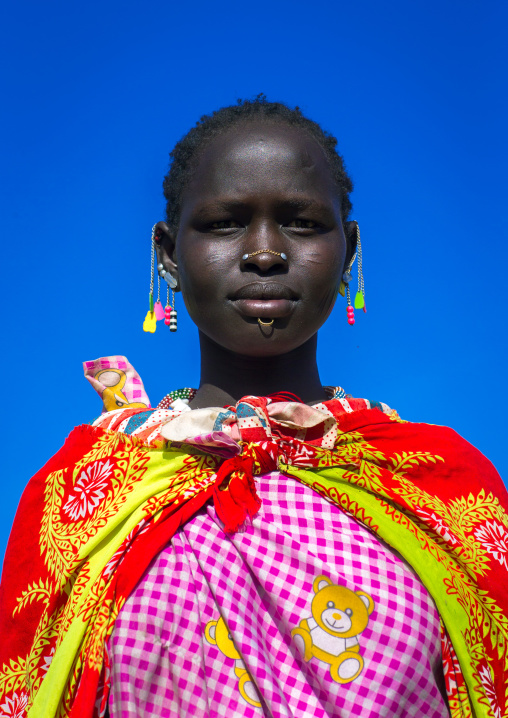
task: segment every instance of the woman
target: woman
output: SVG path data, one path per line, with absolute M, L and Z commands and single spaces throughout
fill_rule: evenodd
M 259 98 L 205 117 L 176 146 L 164 187 L 168 204 L 167 221 L 154 226 L 152 245 L 159 274 L 168 284 L 166 322 L 175 329 L 176 316 L 169 289 L 181 290 L 188 312 L 200 331 L 201 377 L 199 389 L 175 391 L 152 410 L 138 375 L 122 356 L 85 363 L 86 376 L 102 395 L 106 411 L 92 426 L 76 427 L 61 450 L 31 481 L 22 499 L 10 541 L 2 583 L 1 716 L 103 716 L 108 706 L 112 718 L 138 716 L 501 716 L 508 715 L 505 692 L 508 627 L 505 593 L 507 544 L 506 494 L 490 462 L 448 428 L 403 422 L 386 405 L 345 396 L 342 388 L 322 386 L 316 361 L 317 332 L 331 312 L 338 293 L 348 292 L 347 322 L 354 323 L 349 286 L 354 257 L 361 259 L 358 226 L 349 220 L 351 184 L 332 138 L 298 111 Z M 154 276 L 144 328 L 151 332 L 163 307 L 153 297 Z M 364 308 L 361 265 L 356 305 Z

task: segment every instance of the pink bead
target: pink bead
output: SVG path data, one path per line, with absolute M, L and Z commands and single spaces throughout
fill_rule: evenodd
M 348 317 L 348 323 L 349 325 L 353 325 L 355 322 L 355 321 L 354 317 L 350 317 L 352 316 Z
M 348 305 L 347 308 L 347 313 L 349 314 L 354 313 L 354 307 L 350 305 Z
M 168 325 L 169 327 L 170 321 L 168 317 L 167 316 L 164 321 L 165 325 Z
M 164 319 L 164 309 L 161 303 L 157 301 L 154 305 L 154 310 L 157 321 Z

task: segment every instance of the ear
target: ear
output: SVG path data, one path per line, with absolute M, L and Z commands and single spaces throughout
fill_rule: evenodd
M 347 246 L 346 258 L 344 267 L 344 271 L 349 266 L 350 262 L 356 251 L 357 247 L 357 242 L 358 222 L 354 221 L 348 221 L 344 223 L 344 230 Z
M 328 585 L 332 585 L 332 582 L 328 577 L 324 576 L 319 576 L 314 580 L 313 587 L 314 593 L 318 593 L 321 590 Z
M 217 621 L 210 621 L 207 625 L 205 629 L 205 636 L 208 642 L 212 644 L 212 645 L 216 645 L 216 629 Z
M 360 598 L 365 605 L 367 609 L 367 610 L 369 617 L 373 610 L 375 605 L 373 600 L 369 595 L 365 593 L 360 591 L 355 591 L 356 595 Z
M 156 224 L 156 231 L 161 239 L 159 245 L 156 241 L 157 264 L 162 263 L 166 271 L 171 273 L 177 282 L 176 291 L 180 290 L 177 266 L 175 259 L 176 238 L 166 222 L 161 221 Z

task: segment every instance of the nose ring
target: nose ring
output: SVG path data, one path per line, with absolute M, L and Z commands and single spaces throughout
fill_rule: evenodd
M 265 322 L 260 319 L 262 318 L 258 318 L 257 320 L 259 325 L 262 326 L 272 326 L 274 322 L 274 319 L 269 320 L 271 321 Z
M 262 249 L 249 254 L 245 253 L 242 257 L 243 262 L 244 261 L 259 254 L 267 253 L 275 255 L 281 257 L 282 261 L 287 261 L 287 255 L 283 252 L 278 252 L 268 249 Z

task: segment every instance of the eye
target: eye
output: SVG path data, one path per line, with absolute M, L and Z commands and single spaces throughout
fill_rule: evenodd
M 209 225 L 211 229 L 216 231 L 233 230 L 241 228 L 240 224 L 234 220 L 222 220 L 220 221 L 214 222 Z
M 335 608 L 335 603 L 331 601 L 330 600 L 327 604 L 327 608 Z
M 346 608 L 345 612 L 348 617 L 351 617 L 353 613 L 352 609 L 348 608 Z
M 298 219 L 296 219 L 291 221 L 288 225 L 289 226 L 305 228 L 312 228 L 318 225 L 317 224 L 317 223 L 312 220 Z
M 293 230 L 297 230 L 301 233 L 310 233 L 319 229 L 320 229 L 320 225 L 316 221 L 300 218 L 293 220 L 286 225 L 286 227 Z

